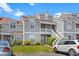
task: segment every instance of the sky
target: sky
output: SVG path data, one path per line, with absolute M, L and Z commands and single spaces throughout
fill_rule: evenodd
M 54 15 L 62 13 L 79 13 L 79 3 L 0 3 L 0 17 L 5 17 L 17 19 L 21 18 L 21 16 L 26 15 L 24 16 L 30 15 L 34 15 L 36 13 L 43 13 L 47 12 L 51 15 Z

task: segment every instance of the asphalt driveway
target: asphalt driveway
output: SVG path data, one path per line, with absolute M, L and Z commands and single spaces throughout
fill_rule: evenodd
M 20 54 L 16 54 L 16 56 L 69 56 L 67 54 L 59 53 L 42 53 L 30 54 L 26 54 L 18 53 Z

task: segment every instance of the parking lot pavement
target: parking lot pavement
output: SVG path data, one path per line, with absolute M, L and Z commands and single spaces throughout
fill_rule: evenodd
M 66 54 L 58 53 L 42 53 L 30 54 L 24 54 L 20 53 L 22 54 L 16 54 L 16 56 L 68 56 Z

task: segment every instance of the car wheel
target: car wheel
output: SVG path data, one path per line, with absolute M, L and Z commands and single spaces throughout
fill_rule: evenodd
M 56 53 L 58 52 L 58 51 L 56 47 L 54 49 L 55 54 Z
M 77 55 L 74 49 L 70 49 L 69 51 L 69 55 L 72 56 L 76 56 Z

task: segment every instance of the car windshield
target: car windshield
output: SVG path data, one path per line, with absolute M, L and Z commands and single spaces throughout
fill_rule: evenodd
M 79 43 L 79 40 L 78 41 Z
M 8 46 L 7 42 L 3 41 L 0 41 L 0 46 Z

